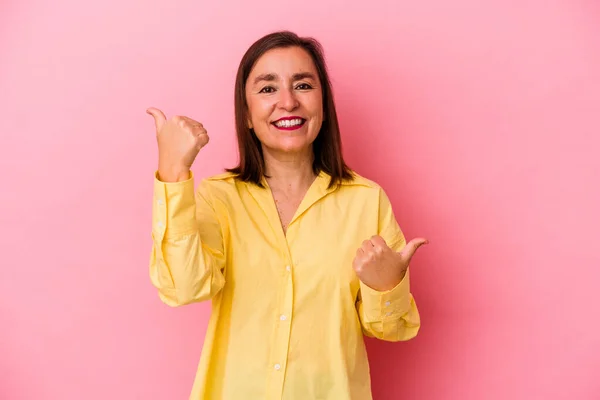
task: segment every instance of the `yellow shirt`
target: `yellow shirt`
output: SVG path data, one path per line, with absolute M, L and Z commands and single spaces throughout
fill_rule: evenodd
M 368 363 L 363 334 L 391 342 L 412 339 L 419 331 L 420 317 L 409 286 L 409 271 L 395 288 L 386 292 L 378 292 L 363 284 L 353 271 L 352 262 L 362 241 L 376 234 L 381 235 L 392 249 L 398 250 L 407 243 L 396 221 L 388 197 L 379 185 L 360 176 L 336 188 L 328 189 L 329 175 L 321 173 L 309 189 L 284 235 L 270 189 L 237 180 L 229 173 L 204 179 L 194 190 L 194 175 L 184 182 L 162 183 L 155 173 L 152 232 L 153 246 L 150 261 L 150 277 L 162 301 L 171 307 L 212 299 L 212 312 L 196 376 L 190 396 L 190 400 L 315 400 L 364 400 L 372 398 Z

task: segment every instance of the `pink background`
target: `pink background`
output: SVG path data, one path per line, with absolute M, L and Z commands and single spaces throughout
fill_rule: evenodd
M 340 1 L 161 1 L 119 0 L 96 2 L 3 1 L 0 7 L 0 88 L 2 189 L 0 199 L 0 399 L 77 399 L 187 399 L 200 353 L 209 311 L 208 303 L 173 309 L 161 304 L 148 276 L 152 182 L 157 156 L 152 119 L 143 111 L 151 105 L 199 119 L 212 137 L 193 169 L 199 177 L 216 173 L 236 162 L 233 116 L 233 80 L 240 57 L 253 40 L 275 29 L 286 28 L 317 37 L 325 46 L 332 75 L 348 162 L 360 173 L 381 183 L 392 199 L 400 223 L 408 238 L 425 235 L 432 243 L 418 252 L 413 265 L 413 289 L 422 314 L 422 333 L 412 342 L 394 344 L 369 341 L 375 399 L 461 400 L 478 399 L 599 399 L 600 338 L 599 329 L 600 115 L 600 5 L 593 1 Z

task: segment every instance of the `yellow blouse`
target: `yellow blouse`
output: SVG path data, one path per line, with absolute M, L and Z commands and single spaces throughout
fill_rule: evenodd
M 362 334 L 388 341 L 408 340 L 416 335 L 420 326 L 420 318 L 409 284 L 409 271 L 395 288 L 386 292 L 378 292 L 363 284 L 353 272 L 352 261 L 363 240 L 377 234 L 382 236 L 390 247 L 397 251 L 407 243 L 396 221 L 388 197 L 379 185 L 359 175 L 351 182 L 329 189 L 329 175 L 321 173 L 309 189 L 284 235 L 270 189 L 239 181 L 229 173 L 203 179 L 195 191 L 193 173 L 187 181 L 172 183 L 160 182 L 155 173 L 152 229 L 153 247 L 150 260 L 150 277 L 162 301 L 171 307 L 212 299 L 212 312 L 196 376 L 190 396 L 191 400 L 256 400 L 371 399 L 369 366 Z

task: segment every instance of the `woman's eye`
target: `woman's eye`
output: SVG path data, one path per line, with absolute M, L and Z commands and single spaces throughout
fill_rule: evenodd
M 273 87 L 269 86 L 265 87 L 258 93 L 270 93 L 274 92 L 275 89 Z
M 308 90 L 312 88 L 309 84 L 303 83 L 302 83 L 298 85 L 297 86 L 296 88 L 300 90 Z

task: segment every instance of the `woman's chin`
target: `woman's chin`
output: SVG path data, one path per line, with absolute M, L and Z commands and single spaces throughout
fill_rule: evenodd
M 305 153 L 309 154 L 312 148 L 311 143 L 304 138 L 287 138 L 284 140 L 279 140 L 274 143 L 271 143 L 270 146 L 267 146 L 271 151 L 280 153 L 297 154 Z

